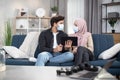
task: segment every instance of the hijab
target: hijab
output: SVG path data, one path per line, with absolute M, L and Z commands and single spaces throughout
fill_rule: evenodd
M 74 26 L 75 24 L 78 28 L 78 32 L 74 33 L 75 34 L 70 34 L 70 36 L 73 36 L 78 38 L 78 46 L 86 46 L 87 45 L 87 41 L 88 37 L 92 34 L 91 33 L 87 32 L 87 25 L 85 20 L 81 18 L 77 18 L 74 22 Z

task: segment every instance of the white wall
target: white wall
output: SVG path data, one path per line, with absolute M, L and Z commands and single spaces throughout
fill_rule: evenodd
M 118 12 L 120 17 L 120 5 L 116 5 L 118 6 L 110 6 L 107 8 L 108 12 L 106 13 L 113 12 Z M 116 33 L 120 33 L 120 18 L 115 25 L 115 27 Z M 110 33 L 111 33 L 111 29 L 112 29 L 107 20 L 107 25 L 108 23 L 107 28 L 107 32 Z M 103 0 L 102 4 L 103 3 L 109 3 L 113 0 Z M 106 28 L 105 22 L 103 22 L 103 27 L 102 28 L 103 32 L 105 32 L 105 28 Z M 105 6 L 103 9 L 103 17 L 107 16 L 106 15 L 105 10 Z M 114 2 L 120 2 L 120 0 L 114 0 Z
M 79 17 L 84 18 L 84 0 L 67 0 L 67 4 L 66 2 L 67 6 L 66 5 L 67 9 L 66 11 L 67 23 L 66 21 L 67 26 L 66 24 L 67 28 L 66 29 L 68 34 L 74 33 L 73 32 L 72 28 L 74 20 L 74 19 Z
M 14 21 L 15 17 L 15 9 L 28 8 L 28 9 L 30 13 L 31 14 L 35 15 L 35 10 L 40 7 L 44 8 L 46 11 L 46 16 L 49 16 L 50 4 L 50 0 L 45 1 L 47 0 L 0 0 L 0 44 L 2 44 L 2 42 L 3 36 L 2 38 L 4 31 L 4 26 L 5 20 L 6 22 L 9 18 L 11 21 Z

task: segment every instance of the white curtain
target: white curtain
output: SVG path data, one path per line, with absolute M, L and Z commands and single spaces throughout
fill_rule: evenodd
M 67 28 L 66 26 L 66 32 L 69 34 L 73 33 L 72 27 L 73 25 L 74 19 L 79 17 L 84 18 L 84 0 L 67 0 L 66 5 L 67 3 L 66 8 L 66 22 L 67 26 L 66 24 Z

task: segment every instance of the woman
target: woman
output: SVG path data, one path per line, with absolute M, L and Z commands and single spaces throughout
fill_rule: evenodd
M 87 32 L 87 25 L 85 20 L 81 18 L 79 18 L 74 21 L 74 25 L 73 29 L 75 33 L 74 34 L 70 34 L 70 36 L 77 37 L 78 39 L 78 46 L 77 47 L 73 47 L 73 52 L 75 55 L 75 65 L 78 65 L 83 63 L 84 64 L 88 62 L 89 60 L 93 60 L 93 42 L 92 37 L 90 32 Z

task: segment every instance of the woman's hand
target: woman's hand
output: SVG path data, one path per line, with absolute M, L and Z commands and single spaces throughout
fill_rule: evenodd
M 71 52 L 76 53 L 77 53 L 77 47 L 73 47 L 73 51 Z

